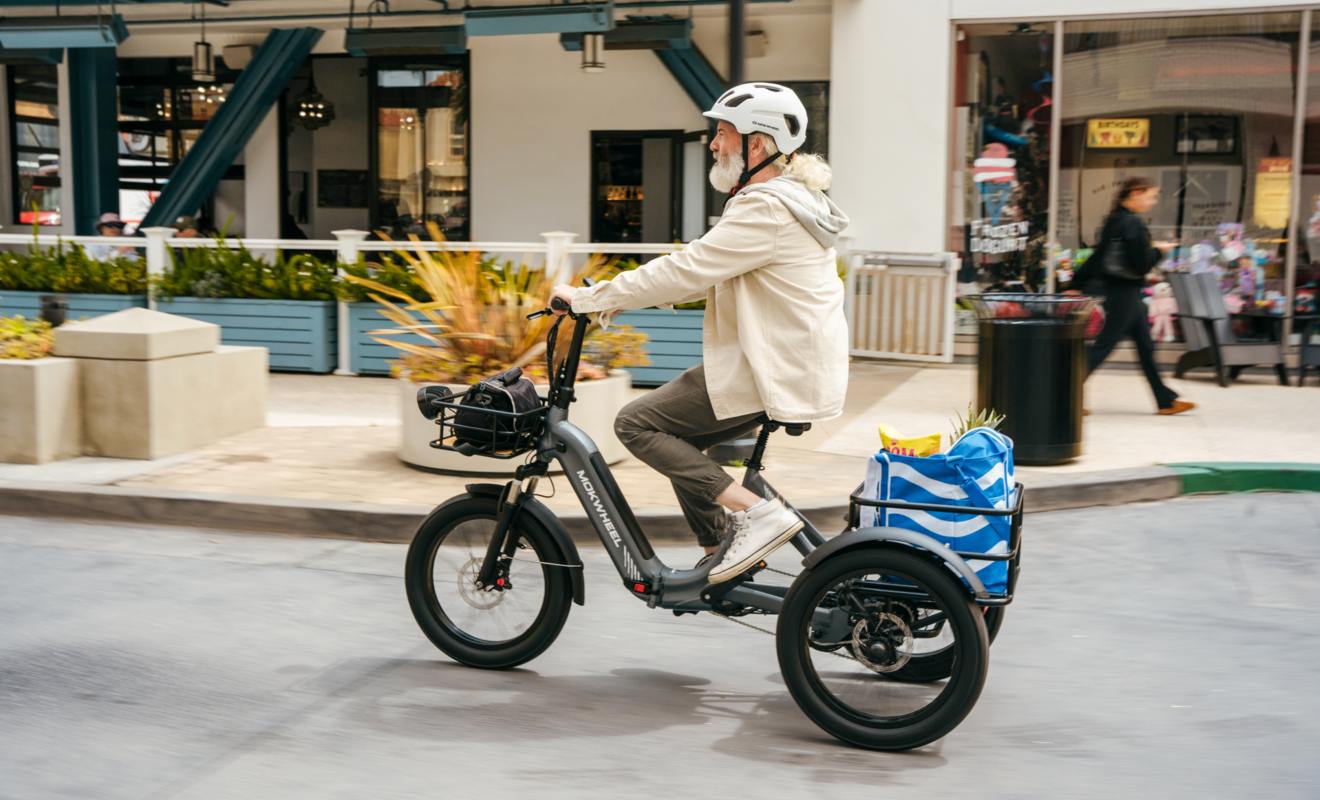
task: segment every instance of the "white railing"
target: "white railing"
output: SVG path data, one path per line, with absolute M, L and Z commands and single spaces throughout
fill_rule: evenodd
M 850 354 L 895 359 L 952 363 L 954 347 L 954 307 L 959 257 L 953 253 L 927 255 L 857 252 L 852 255 L 847 281 L 846 315 L 849 323 Z
M 219 239 L 208 237 L 174 239 L 176 231 L 173 227 L 153 227 L 139 230 L 143 237 L 70 236 L 51 234 L 0 234 L 0 245 L 36 245 L 43 247 L 71 245 L 107 245 L 117 247 L 136 247 L 144 249 L 148 276 L 164 274 L 171 266 L 169 250 L 173 248 L 217 248 L 223 245 L 235 249 L 242 247 L 252 251 L 292 250 L 297 251 L 335 251 L 338 263 L 357 263 L 364 253 L 399 251 L 439 251 L 537 255 L 545 256 L 541 263 L 562 279 L 567 279 L 572 273 L 572 256 L 634 254 L 665 254 L 681 249 L 683 244 L 636 244 L 574 243 L 577 234 L 564 232 L 543 233 L 541 242 L 471 242 L 419 240 L 367 241 L 368 232 L 353 230 L 333 231 L 334 240 L 257 239 L 253 238 Z M 352 375 L 350 363 L 349 308 L 342 301 L 338 306 L 339 338 L 338 367 L 334 374 Z M 148 299 L 150 307 L 155 308 L 154 298 Z

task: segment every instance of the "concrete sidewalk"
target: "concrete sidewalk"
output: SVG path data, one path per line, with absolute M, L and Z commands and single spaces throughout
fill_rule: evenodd
M 272 374 L 268 427 L 232 437 L 188 455 L 148 463 L 83 458 L 36 467 L 0 465 L 5 511 L 91 517 L 93 507 L 111 519 L 200 512 L 234 517 L 232 528 L 305 532 L 309 525 L 335 535 L 394 539 L 424 512 L 480 478 L 435 475 L 408 468 L 397 459 L 400 433 L 396 388 L 390 379 Z M 1192 413 L 1171 417 L 1156 416 L 1153 400 L 1139 371 L 1102 369 L 1088 383 L 1084 456 L 1063 467 L 1018 467 L 1018 477 L 1027 487 L 1031 511 L 1173 497 L 1182 489 L 1176 473 L 1158 464 L 1234 461 L 1320 461 L 1320 432 L 1306 423 L 1320 406 L 1315 388 L 1279 387 L 1271 375 L 1247 375 L 1225 390 L 1206 377 L 1170 382 L 1177 392 L 1199 405 Z M 768 451 L 765 477 L 802 508 L 815 510 L 831 531 L 838 528 L 839 510 L 863 476 L 865 458 L 880 448 L 877 425 L 883 422 L 911 436 L 947 432 L 952 418 L 974 399 L 975 368 L 967 366 L 854 363 L 844 414 L 797 438 L 776 434 Z M 612 468 L 638 515 L 655 520 L 659 539 L 683 538 L 685 533 L 669 481 L 633 458 Z M 559 478 L 545 503 L 568 518 L 581 514 L 577 499 Z M 353 518 L 333 524 L 325 520 L 336 514 Z M 244 507 L 219 510 L 225 500 Z M 24 497 L 45 491 L 45 500 Z

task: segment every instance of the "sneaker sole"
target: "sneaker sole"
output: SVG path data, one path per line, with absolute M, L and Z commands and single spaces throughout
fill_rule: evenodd
M 741 561 L 719 573 L 712 572 L 707 578 L 708 582 L 712 584 L 720 583 L 736 577 L 789 541 L 805 527 L 804 523 L 799 519 L 795 525 Z

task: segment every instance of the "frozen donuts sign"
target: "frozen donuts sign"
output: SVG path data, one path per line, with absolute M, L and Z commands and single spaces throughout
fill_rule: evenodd
M 971 220 L 970 226 L 970 251 L 991 254 L 1022 251 L 1026 248 L 1029 223 L 1025 221 L 1000 224 L 1004 209 L 1015 185 L 1016 171 L 1016 160 L 1009 156 L 1007 147 L 1002 144 L 995 143 L 986 147 L 981 156 L 973 161 L 973 181 L 979 189 L 985 218 Z

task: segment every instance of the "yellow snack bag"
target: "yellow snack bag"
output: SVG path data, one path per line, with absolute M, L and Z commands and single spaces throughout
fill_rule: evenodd
M 939 453 L 941 448 L 941 434 L 937 432 L 927 436 L 911 438 L 906 437 L 889 426 L 880 423 L 879 427 L 882 443 L 882 449 L 887 452 L 899 455 L 918 457 L 925 457 Z

